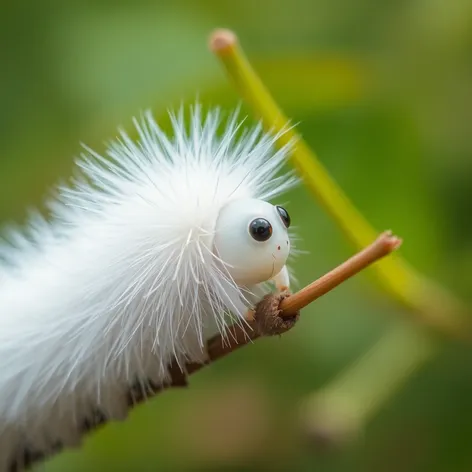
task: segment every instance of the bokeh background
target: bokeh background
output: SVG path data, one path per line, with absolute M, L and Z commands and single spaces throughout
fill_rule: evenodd
M 340 185 L 378 230 L 391 228 L 406 240 L 400 252 L 413 264 L 468 302 L 472 301 L 472 63 L 472 2 L 468 0 L 298 0 L 182 1 L 43 0 L 1 3 L 0 15 L 0 223 L 23 222 L 29 206 L 39 206 L 52 184 L 69 175 L 81 141 L 101 151 L 105 142 L 115 136 L 118 125 L 131 129 L 131 117 L 150 107 L 167 127 L 166 110 L 199 97 L 204 104 L 217 104 L 230 111 L 240 101 L 207 46 L 208 35 L 215 26 L 235 29 L 249 58 L 271 92 Z M 369 423 L 358 441 L 341 450 L 321 451 L 296 432 L 299 401 L 328 383 L 343 368 L 367 350 L 404 314 L 362 273 L 304 311 L 298 326 L 280 339 L 263 339 L 191 377 L 190 389 L 166 392 L 133 412 L 127 422 L 111 425 L 88 438 L 81 450 L 68 452 L 45 464 L 45 471 L 119 470 L 246 471 L 264 470 L 327 471 L 467 471 L 472 469 L 472 350 L 454 343 L 446 344 L 439 355 L 413 375 Z M 310 253 L 296 261 L 295 268 L 301 284 L 309 282 L 352 254 L 353 249 L 303 186 L 287 195 L 287 206 L 302 239 L 300 247 Z

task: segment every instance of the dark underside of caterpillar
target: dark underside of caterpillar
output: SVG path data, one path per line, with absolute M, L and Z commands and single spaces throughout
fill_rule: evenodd
M 171 380 L 168 384 L 158 385 L 148 380 L 141 379 L 130 385 L 125 393 L 129 410 L 155 396 L 162 391 L 171 388 L 187 387 L 188 383 L 188 376 L 220 358 L 258 338 L 264 336 L 280 335 L 292 328 L 299 319 L 299 313 L 290 317 L 280 316 L 281 312 L 279 306 L 282 299 L 289 295 L 288 293 L 267 295 L 256 307 L 253 320 L 248 322 L 248 326 L 243 328 L 239 325 L 230 326 L 231 334 L 229 338 L 233 340 L 230 345 L 219 334 L 207 342 L 208 361 L 204 364 L 188 363 L 183 370 L 175 361 L 170 367 Z M 27 443 L 21 445 L 13 455 L 7 469 L 10 472 L 20 472 L 28 470 L 37 464 L 58 454 L 64 447 L 60 439 L 51 442 L 47 451 L 39 449 Z M 80 435 L 84 436 L 100 428 L 111 420 L 98 408 L 90 410 L 77 425 Z
M 188 372 L 184 372 L 176 365 L 171 366 L 172 381 L 166 385 L 157 385 L 150 381 L 137 381 L 129 387 L 126 393 L 127 403 L 130 410 L 141 403 L 153 397 L 163 390 L 173 387 L 183 387 L 187 386 L 187 380 Z M 59 453 L 64 447 L 60 439 L 52 442 L 47 451 L 36 448 L 26 443 L 19 447 L 8 467 L 9 472 L 18 472 L 30 469 L 35 465 Z M 84 436 L 98 429 L 110 421 L 106 414 L 98 408 L 89 411 L 77 425 L 80 436 Z

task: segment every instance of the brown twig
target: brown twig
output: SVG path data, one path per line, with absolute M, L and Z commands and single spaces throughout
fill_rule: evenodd
M 291 316 L 314 301 L 321 296 L 334 289 L 340 284 L 378 260 L 395 250 L 401 245 L 402 240 L 393 235 L 391 231 L 386 231 L 379 236 L 373 243 L 337 267 L 291 296 L 282 301 L 280 307 L 282 311 L 282 316 Z
M 163 385 L 158 385 L 149 380 L 145 386 L 142 382 L 127 386 L 123 394 L 127 400 L 129 411 L 135 406 L 153 397 L 167 388 L 187 386 L 187 377 L 191 374 L 255 340 L 260 337 L 281 334 L 291 329 L 298 320 L 300 310 L 354 275 L 399 247 L 401 240 L 393 236 L 388 232 L 384 232 L 379 238 L 366 248 L 342 264 L 293 295 L 281 294 L 269 294 L 260 301 L 256 307 L 253 320 L 247 321 L 247 326 L 233 325 L 228 328 L 229 333 L 225 340 L 220 334 L 207 341 L 208 360 L 204 363 L 188 363 L 183 370 L 175 361 L 169 366 L 171 381 Z M 24 445 L 19 448 L 12 463 L 12 471 L 20 464 L 23 469 L 28 469 L 32 466 L 60 452 L 63 444 L 59 443 L 49 450 L 33 450 Z M 106 415 L 98 407 L 91 409 L 85 417 L 77 424 L 78 432 L 81 437 L 99 428 L 109 421 Z M 230 338 L 233 342 L 229 343 Z
M 294 294 L 282 299 L 279 305 L 277 316 L 286 319 L 296 316 L 299 311 L 323 295 L 332 290 L 345 281 L 398 248 L 403 243 L 401 239 L 393 235 L 389 230 L 379 236 L 373 243 L 318 279 Z M 257 331 L 257 319 L 260 325 L 261 318 L 269 317 L 269 310 L 263 310 L 260 303 L 256 309 L 255 320 L 248 322 L 250 327 L 245 329 L 237 325 L 231 327 L 231 338 L 235 341 L 230 344 L 225 344 L 221 336 L 217 335 L 209 341 L 207 347 L 209 363 L 213 362 L 263 335 L 274 334 Z M 189 364 L 186 371 L 190 374 L 202 368 L 205 364 Z M 266 322 L 266 326 L 271 324 Z

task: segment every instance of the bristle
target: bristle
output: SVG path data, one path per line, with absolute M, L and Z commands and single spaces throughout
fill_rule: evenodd
M 192 108 L 187 127 L 184 110 L 171 115 L 174 136 L 166 137 L 149 112 L 134 121 L 139 140 L 134 141 L 123 131 L 108 147 L 103 156 L 86 147 L 77 162 L 77 172 L 72 185 L 60 185 L 47 206 L 53 216 L 50 221 L 33 212 L 27 229 L 4 232 L 7 241 L 0 248 L 0 470 L 14 463 L 21 469 L 30 459 L 50 452 L 55 444 L 67 445 L 77 442 L 87 422 L 98 422 L 97 411 L 111 419 L 126 416 L 125 391 L 137 381 L 152 381 L 153 385 L 160 385 L 168 379 L 168 366 L 174 357 L 178 362 L 205 360 L 204 346 L 209 327 L 225 333 L 228 312 L 234 311 L 234 300 L 244 295 L 211 249 L 216 219 L 221 208 L 233 199 L 245 197 L 270 200 L 291 188 L 297 181 L 292 175 L 279 175 L 291 146 L 275 149 L 276 136 L 264 133 L 260 125 L 243 130 L 236 112 L 224 122 L 217 108 L 204 114 L 199 104 Z M 15 457 L 19 450 L 30 452 L 21 458 Z

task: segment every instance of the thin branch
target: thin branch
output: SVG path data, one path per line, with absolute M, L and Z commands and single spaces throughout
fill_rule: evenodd
M 188 383 L 188 376 L 200 370 L 206 366 L 263 336 L 279 335 L 291 329 L 298 320 L 300 310 L 351 277 L 398 248 L 402 241 L 386 231 L 369 246 L 320 278 L 293 295 L 281 294 L 269 294 L 256 305 L 253 319 L 248 321 L 248 326 L 242 327 L 238 323 L 229 327 L 231 343 L 218 334 L 207 342 L 207 362 L 202 364 L 198 363 L 187 363 L 184 370 L 175 361 L 169 366 L 171 381 L 163 385 L 157 385 L 150 381 L 145 386 L 141 383 L 127 387 L 126 396 L 129 410 L 155 396 L 163 390 L 174 387 L 186 387 Z M 80 427 L 79 435 L 84 436 L 108 423 L 108 419 L 102 414 L 87 419 Z M 51 457 L 61 452 L 59 447 L 52 452 L 37 454 L 32 457 L 29 450 L 25 450 L 23 454 L 28 454 L 28 467 Z
M 379 236 L 373 243 L 349 259 L 342 264 L 288 298 L 285 299 L 281 302 L 282 316 L 289 316 L 294 314 L 324 294 L 332 290 L 340 284 L 378 260 L 390 253 L 401 245 L 402 241 L 397 237 L 392 235 L 391 231 L 386 231 Z
M 321 277 L 295 293 L 283 299 L 278 307 L 279 311 L 276 315 L 282 318 L 289 318 L 295 316 L 298 312 L 323 295 L 329 292 L 342 283 L 377 261 L 399 248 L 402 242 L 399 238 L 393 235 L 389 230 L 379 236 L 373 243 Z M 249 322 L 252 332 L 237 325 L 231 326 L 233 343 L 225 344 L 220 334 L 209 341 L 207 350 L 210 363 L 253 341 L 259 337 L 271 333 L 260 333 L 256 328 L 256 320 L 269 315 L 263 312 L 260 305 L 256 308 L 255 320 Z M 189 364 L 186 369 L 189 374 L 198 370 L 206 364 Z M 266 321 L 265 326 L 269 325 Z

